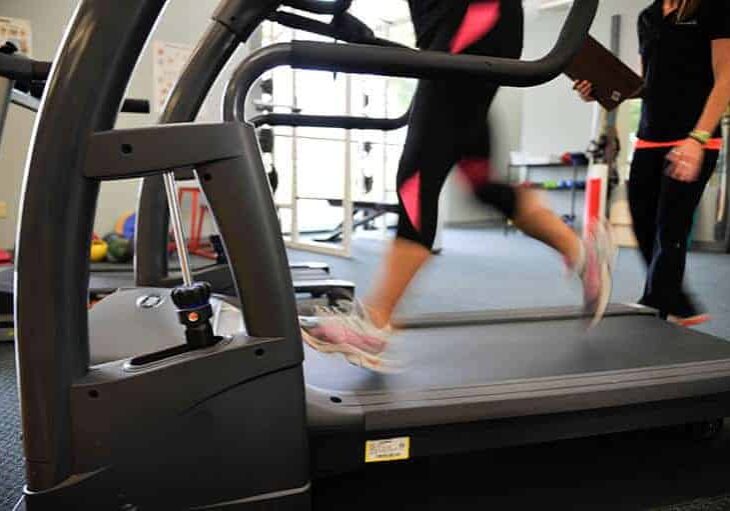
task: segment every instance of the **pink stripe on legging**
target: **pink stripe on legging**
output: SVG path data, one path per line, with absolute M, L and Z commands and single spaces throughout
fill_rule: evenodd
M 420 232 L 421 229 L 421 212 L 420 189 L 420 171 L 418 171 L 401 186 L 399 193 L 402 202 L 413 227 Z
M 462 174 L 468 181 L 472 188 L 476 189 L 488 184 L 491 177 L 492 170 L 491 165 L 489 160 L 484 158 L 465 158 L 458 163 L 458 167 Z
M 454 54 L 461 53 L 467 48 L 481 39 L 492 30 L 500 19 L 500 0 L 488 0 L 470 4 L 460 27 L 453 39 L 451 43 L 451 52 Z

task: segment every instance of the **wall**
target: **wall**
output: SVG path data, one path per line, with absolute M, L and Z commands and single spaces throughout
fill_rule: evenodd
M 8 203 L 9 218 L 0 219 L 0 247 L 13 247 L 17 218 L 16 213 L 27 149 L 35 116 L 12 106 L 0 150 L 0 200 Z M 32 21 L 34 58 L 48 60 L 52 59 L 74 9 L 77 4 L 77 0 L 3 0 L 0 4 L 0 16 L 23 18 Z M 177 0 L 169 4 L 151 39 L 193 45 L 199 40 L 219 0 Z M 101 234 L 111 231 L 116 220 L 122 213 L 135 209 L 138 191 L 138 183 L 133 181 L 106 184 L 102 187 L 97 214 L 96 231 Z M 151 48 L 148 47 L 141 58 L 129 87 L 128 96 L 152 99 L 153 71 Z M 210 99 L 203 108 L 200 117 L 209 120 L 218 120 L 223 86 L 233 67 L 229 66 L 215 86 Z M 148 125 L 155 123 L 156 115 L 130 115 L 122 114 L 118 123 L 119 128 Z M 231 62 L 237 62 L 241 56 L 240 52 Z

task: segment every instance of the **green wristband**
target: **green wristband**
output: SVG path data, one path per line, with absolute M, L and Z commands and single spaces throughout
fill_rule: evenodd
M 711 135 L 709 132 L 698 130 L 694 130 L 689 134 L 689 138 L 695 140 L 704 146 L 710 141 Z

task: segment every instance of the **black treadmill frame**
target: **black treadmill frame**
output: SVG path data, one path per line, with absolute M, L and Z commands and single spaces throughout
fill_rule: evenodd
M 410 459 L 447 455 L 452 455 L 491 449 L 533 444 L 694 423 L 709 422 L 729 415 L 730 409 L 730 391 L 696 397 L 666 400 L 603 408 L 593 408 L 576 411 L 512 417 L 441 425 L 375 430 L 362 428 L 358 431 L 315 430 L 310 433 L 310 449 L 312 460 L 312 478 L 319 479 L 348 472 L 363 467 L 363 447 L 367 441 L 405 437 L 410 438 Z

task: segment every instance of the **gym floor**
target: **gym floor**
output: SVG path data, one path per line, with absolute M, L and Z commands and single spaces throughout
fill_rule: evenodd
M 677 430 L 641 432 L 499 450 L 462 456 L 446 457 L 411 464 L 384 466 L 339 478 L 314 491 L 317 509 L 367 508 L 382 506 L 386 499 L 396 509 L 533 509 L 705 511 L 730 510 L 730 426 L 713 441 L 698 441 Z M 403 306 L 404 313 L 510 308 L 575 304 L 580 301 L 580 286 L 566 279 L 559 258 L 549 250 L 517 233 L 505 238 L 500 229 L 447 229 L 444 240 L 445 254 L 436 258 L 418 279 Z M 11 509 L 23 482 L 13 347 L 0 344 L 0 511 Z M 715 319 L 700 329 L 727 339 L 730 331 L 730 255 L 692 253 L 687 271 L 692 289 L 700 296 Z M 356 239 L 354 246 L 355 259 L 349 260 L 292 252 L 292 261 L 328 261 L 335 276 L 356 282 L 360 296 L 366 293 L 385 244 L 375 239 Z M 635 301 L 641 290 L 643 268 L 635 250 L 621 250 L 616 273 L 614 301 Z

